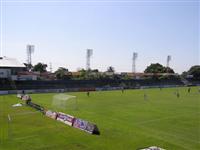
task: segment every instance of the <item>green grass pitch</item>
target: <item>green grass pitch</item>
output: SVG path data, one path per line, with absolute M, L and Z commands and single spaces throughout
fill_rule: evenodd
M 178 88 L 180 95 L 178 99 L 175 94 L 177 88 L 154 89 L 136 90 L 127 90 L 122 93 L 122 91 L 111 91 L 91 92 L 89 97 L 83 92 L 65 93 L 67 94 L 77 96 L 77 109 L 73 108 L 73 101 L 66 104 L 66 109 L 55 107 L 52 104 L 54 97 L 57 93 L 41 94 L 31 94 L 32 101 L 45 107 L 50 109 L 64 112 L 97 124 L 101 134 L 99 135 L 91 135 L 85 132 L 49 118 L 43 115 L 32 108 L 25 106 L 12 108 L 12 105 L 21 102 L 15 95 L 8 95 L 0 96 L 0 150 L 138 150 L 136 149 L 152 146 L 158 146 L 170 150 L 200 150 L 200 93 L 198 93 L 198 87 L 192 87 L 190 93 L 187 92 L 187 88 Z M 144 93 L 148 96 L 145 100 Z M 9 116 L 11 120 L 9 121 Z

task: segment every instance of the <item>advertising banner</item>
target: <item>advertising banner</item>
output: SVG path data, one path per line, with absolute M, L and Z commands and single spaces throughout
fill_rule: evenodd
M 45 114 L 47 117 L 51 118 L 56 120 L 57 116 L 57 113 L 55 112 L 50 111 L 52 110 L 47 110 Z
M 93 124 L 89 122 L 88 122 L 85 130 L 91 134 L 92 134 L 95 128 L 94 124 Z
M 57 115 L 57 120 L 62 122 L 70 126 L 72 126 L 75 118 L 73 116 L 59 112 Z
M 73 127 L 78 128 L 82 130 L 85 130 L 87 126 L 88 122 L 81 119 L 76 118 L 74 122 Z
M 87 126 L 85 130 L 86 131 L 90 133 L 91 134 L 93 134 L 100 135 L 100 134 L 99 130 L 95 124 L 88 122 Z
M 73 126 L 74 127 L 85 131 L 91 134 L 95 134 L 99 135 L 100 133 L 96 125 L 87 121 L 80 119 L 75 119 Z

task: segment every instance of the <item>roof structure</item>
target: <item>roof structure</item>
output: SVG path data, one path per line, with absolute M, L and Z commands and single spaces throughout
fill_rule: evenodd
M 0 57 L 0 69 L 2 67 L 17 68 L 23 68 L 26 66 L 24 64 L 20 63 L 17 59 L 13 58 L 9 58 L 4 56 L 5 57 Z

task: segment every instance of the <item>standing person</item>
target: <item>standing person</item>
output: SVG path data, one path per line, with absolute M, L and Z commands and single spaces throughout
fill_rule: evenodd
M 162 86 L 159 87 L 161 92 L 162 89 Z
M 177 90 L 177 98 L 181 97 L 180 96 L 179 92 Z
M 90 96 L 90 92 L 88 90 L 87 92 L 87 96 L 89 97 Z
M 124 93 L 124 88 L 122 88 L 122 93 Z
M 147 95 L 145 91 L 144 94 L 144 100 L 147 100 Z
M 189 86 L 188 91 L 189 94 L 191 90 L 191 89 Z

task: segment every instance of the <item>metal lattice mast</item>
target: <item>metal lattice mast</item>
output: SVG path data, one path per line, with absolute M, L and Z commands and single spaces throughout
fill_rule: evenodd
M 34 53 L 34 50 L 35 46 L 33 45 L 27 45 L 27 64 L 32 65 L 32 53 Z
M 87 49 L 86 54 L 86 70 L 89 70 L 90 68 L 90 59 L 93 53 L 93 49 Z
M 138 53 L 134 52 L 133 54 L 132 63 L 132 72 L 135 73 L 136 71 L 136 60 L 138 56 Z
M 169 54 L 167 57 L 167 63 L 166 67 L 169 67 L 169 63 L 171 60 L 171 56 Z

